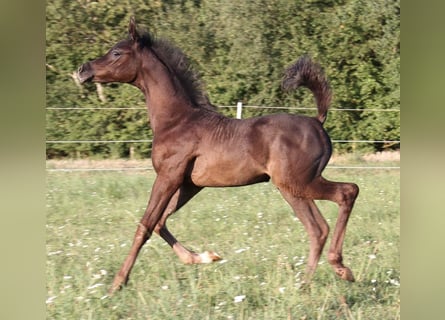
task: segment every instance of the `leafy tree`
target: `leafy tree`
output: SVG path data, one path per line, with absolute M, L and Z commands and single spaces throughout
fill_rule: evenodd
M 126 85 L 111 84 L 102 86 L 93 84 L 81 86 L 75 82 L 74 72 L 80 64 L 103 54 L 112 44 L 125 37 L 130 16 L 136 16 L 137 20 L 150 31 L 175 43 L 189 56 L 196 69 L 200 71 L 212 102 L 217 105 L 235 105 L 239 100 L 245 104 L 273 107 L 314 107 L 313 97 L 306 89 L 287 94 L 281 91 L 280 82 L 284 68 L 306 52 L 324 67 L 334 92 L 333 108 L 358 111 L 338 112 L 332 110 L 325 125 L 333 139 L 400 140 L 400 121 L 398 112 L 371 112 L 366 110 L 400 109 L 400 35 L 400 0 L 312 0 L 306 1 L 284 0 L 256 0 L 235 2 L 227 0 L 180 0 L 136 1 L 50 0 L 47 4 L 46 60 L 47 64 L 47 107 L 78 108 L 79 110 L 47 110 L 47 140 L 128 140 L 151 139 L 145 110 L 80 110 L 87 107 L 144 107 L 143 97 L 136 88 Z M 47 157 L 126 157 L 130 156 L 145 157 L 150 155 L 150 144 L 47 144 Z M 338 147 L 342 150 L 380 150 L 384 148 L 399 148 L 398 144 L 377 143 L 373 145 L 343 144 Z M 248 117 L 283 110 L 259 109 L 245 109 L 244 115 Z M 233 117 L 235 109 L 221 109 L 226 114 Z

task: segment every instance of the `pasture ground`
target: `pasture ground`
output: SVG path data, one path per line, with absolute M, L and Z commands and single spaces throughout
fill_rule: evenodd
M 47 172 L 47 268 L 47 319 L 304 319 L 400 319 L 400 261 L 399 257 L 400 211 L 399 196 L 400 170 L 362 169 L 325 169 L 324 177 L 332 180 L 356 182 L 360 187 L 360 192 L 348 226 L 344 248 L 344 261 L 353 271 L 357 281 L 349 284 L 337 278 L 327 262 L 325 250 L 313 280 L 309 286 L 301 287 L 309 245 L 305 230 L 272 184 L 264 183 L 246 187 L 232 188 L 205 189 L 186 206 L 168 220 L 169 230 L 186 246 L 197 251 L 214 250 L 225 260 L 207 265 L 183 265 L 163 239 L 154 235 L 142 250 L 133 270 L 128 286 L 111 297 L 106 294 L 114 276 L 128 252 L 138 222 L 144 211 L 154 177 L 153 171 L 139 171 Z M 399 165 L 398 159 L 367 159 L 353 157 L 337 159 L 338 164 Z M 337 205 L 319 200 L 318 205 L 331 227 L 331 234 L 337 217 Z M 54 161 L 47 164 L 48 169 L 73 165 Z

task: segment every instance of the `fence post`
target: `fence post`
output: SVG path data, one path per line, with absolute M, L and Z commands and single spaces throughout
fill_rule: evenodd
M 134 160 L 135 158 L 135 153 L 134 146 L 132 143 L 129 148 L 129 156 L 130 160 Z
M 242 117 L 242 102 L 238 102 L 237 105 L 237 110 L 236 117 L 237 119 L 241 119 Z

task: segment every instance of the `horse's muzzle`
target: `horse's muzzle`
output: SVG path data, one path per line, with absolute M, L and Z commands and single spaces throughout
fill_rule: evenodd
M 82 84 L 88 81 L 91 81 L 94 77 L 94 73 L 91 67 L 90 63 L 87 62 L 79 67 L 77 74 L 77 77 L 80 83 Z

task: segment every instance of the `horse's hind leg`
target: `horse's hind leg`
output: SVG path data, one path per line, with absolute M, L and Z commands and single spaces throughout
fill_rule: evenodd
M 219 255 L 211 251 L 207 251 L 198 254 L 186 248 L 170 233 L 165 224 L 168 217 L 169 216 L 178 210 L 199 192 L 203 188 L 190 184 L 184 184 L 173 196 L 163 214 L 163 216 L 156 226 L 154 231 L 164 239 L 172 248 L 181 261 L 187 264 L 209 263 L 222 259 Z
M 308 233 L 310 242 L 310 248 L 306 272 L 306 278 L 308 282 L 310 280 L 315 271 L 327 238 L 329 233 L 329 226 L 323 217 L 312 199 L 307 199 L 295 196 L 281 189 L 280 190 L 283 196 L 293 209 L 297 217 L 302 223 Z
M 332 182 L 320 177 L 312 182 L 309 188 L 311 193 L 315 195 L 316 199 L 325 200 L 329 200 L 335 202 L 339 205 L 339 213 L 328 253 L 328 260 L 336 272 L 343 280 L 354 281 L 354 277 L 350 269 L 343 265 L 342 249 L 346 230 L 347 223 L 355 201 L 359 193 L 359 189 L 357 185 L 352 183 L 344 183 Z

